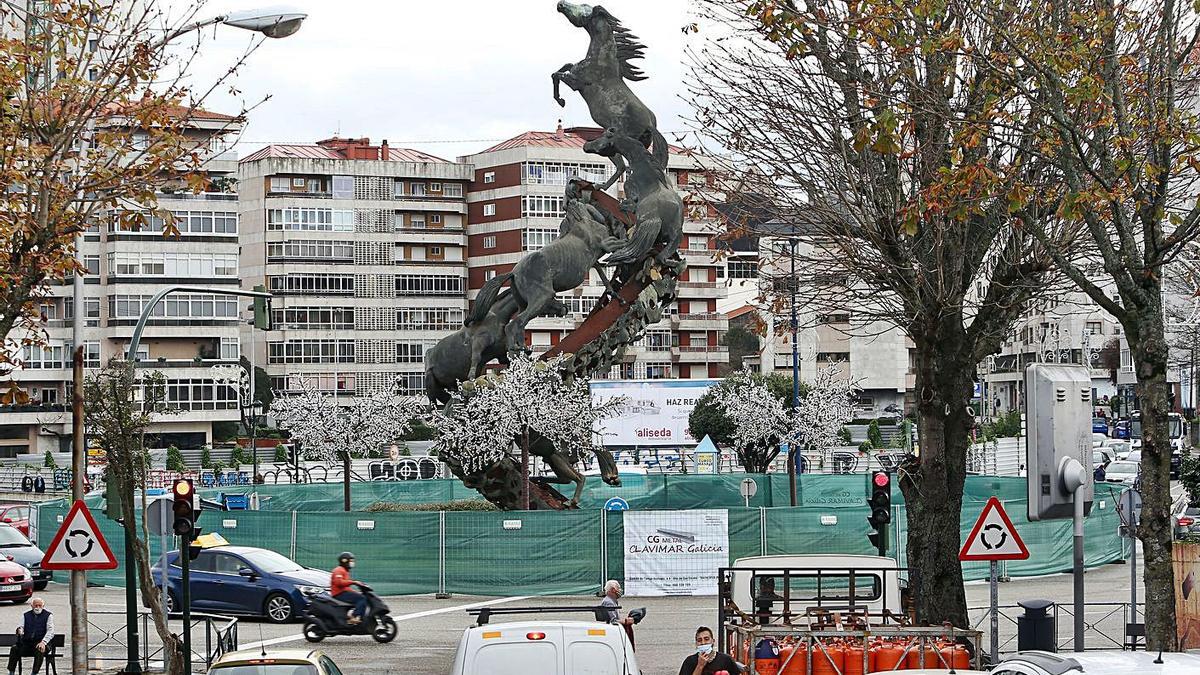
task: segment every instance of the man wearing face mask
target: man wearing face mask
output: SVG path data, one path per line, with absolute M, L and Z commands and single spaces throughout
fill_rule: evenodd
M 683 662 L 679 671 L 679 675 L 713 675 L 723 671 L 731 675 L 738 675 L 744 671 L 730 656 L 716 651 L 713 633 L 710 628 L 702 626 L 697 629 L 695 636 L 696 652 L 688 656 Z
M 54 636 L 54 622 L 52 613 L 44 609 L 44 600 L 36 597 L 31 600 L 32 609 L 24 613 L 22 625 L 17 628 L 18 639 L 9 652 L 8 675 L 14 674 L 22 656 L 33 656 L 31 675 L 37 675 L 41 668 L 45 654 Z
M 358 624 L 366 612 L 367 600 L 365 596 L 355 591 L 350 590 L 351 587 L 362 583 L 351 578 L 350 571 L 354 566 L 355 556 L 349 551 L 338 554 L 338 566 L 332 571 L 330 589 L 330 594 L 336 599 L 346 603 L 354 603 L 354 607 L 347 615 L 347 623 L 351 625 Z

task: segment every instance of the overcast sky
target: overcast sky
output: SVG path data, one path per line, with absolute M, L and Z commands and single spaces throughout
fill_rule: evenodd
M 387 139 L 391 145 L 412 147 L 450 159 L 476 151 L 527 130 L 552 130 L 560 117 L 565 126 L 592 124 L 581 98 L 564 86 L 565 109 L 552 100 L 550 74 L 565 63 L 582 60 L 589 42 L 585 30 L 572 26 L 556 9 L 556 0 L 299 0 L 289 4 L 309 15 L 300 31 L 287 39 L 265 41 L 235 80 L 241 95 L 213 94 L 205 107 L 231 113 L 269 94 L 272 98 L 252 112 L 238 150 L 243 156 L 271 142 L 311 142 L 334 135 Z M 681 117 L 690 114 L 681 96 L 683 26 L 690 20 L 685 0 L 607 0 L 603 5 L 647 45 L 646 58 L 638 64 L 650 79 L 632 85 L 636 93 L 655 111 L 663 133 L 686 129 Z M 224 26 L 203 32 L 204 50 L 193 70 L 196 85 L 216 79 L 251 42 L 250 33 Z M 211 0 L 201 15 L 263 5 L 252 0 Z

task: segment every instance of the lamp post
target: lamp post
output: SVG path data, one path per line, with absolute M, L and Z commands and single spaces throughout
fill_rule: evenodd
M 799 366 L 797 298 L 798 284 L 796 276 L 796 250 L 798 242 L 793 231 L 793 236 L 789 238 L 790 252 L 790 271 L 789 284 L 791 312 L 790 323 L 791 336 L 793 385 L 792 390 L 792 406 L 794 411 L 799 405 Z M 790 503 L 793 507 L 797 505 L 797 476 L 796 461 L 799 455 L 799 448 L 795 447 L 794 439 L 789 444 L 788 467 Z

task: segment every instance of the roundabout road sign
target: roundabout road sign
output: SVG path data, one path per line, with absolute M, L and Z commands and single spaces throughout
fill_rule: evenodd
M 604 510 L 613 511 L 622 511 L 629 510 L 629 505 L 627 501 L 620 497 L 610 497 L 603 505 Z

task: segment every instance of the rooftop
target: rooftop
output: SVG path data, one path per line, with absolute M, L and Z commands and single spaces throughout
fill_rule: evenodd
M 312 144 L 274 144 L 268 145 L 241 159 L 241 163 L 271 158 L 286 158 L 340 160 L 378 160 L 423 163 L 450 163 L 448 160 L 409 148 L 390 147 L 385 139 L 378 145 L 372 145 L 369 138 L 343 139 L 335 137 Z
M 533 146 L 538 147 L 582 148 L 585 142 L 598 137 L 603 133 L 603 129 L 599 127 L 571 127 L 563 128 L 560 124 L 555 131 L 528 131 L 501 142 L 475 154 L 482 154 L 516 148 Z M 684 148 L 670 144 L 670 153 L 681 154 L 685 152 Z

